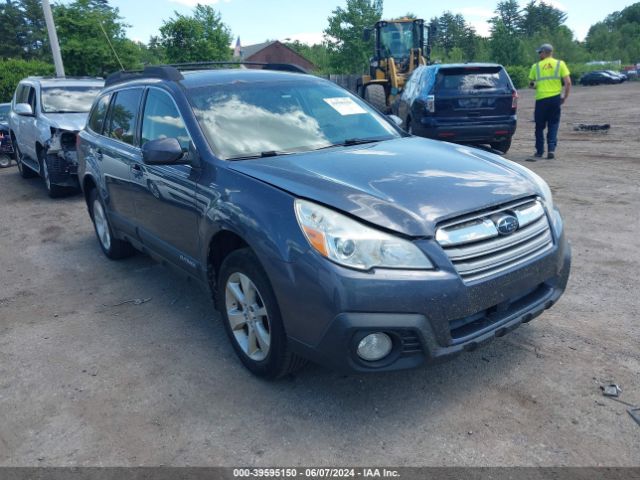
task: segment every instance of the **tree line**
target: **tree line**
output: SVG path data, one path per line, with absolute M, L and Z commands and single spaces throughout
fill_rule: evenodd
M 535 48 L 542 43 L 552 43 L 556 48 L 557 55 L 571 64 L 578 65 L 590 60 L 620 60 L 625 63 L 640 62 L 640 2 L 607 16 L 604 20 L 593 25 L 584 41 L 577 41 L 566 24 L 567 14 L 542 0 L 531 0 L 523 7 L 515 0 L 502 0 L 497 3 L 494 17 L 490 19 L 490 37 L 481 37 L 463 15 L 447 12 L 427 20 L 433 48 L 432 59 L 444 62 L 483 61 L 497 62 L 511 67 L 509 72 L 516 77 L 526 76 L 525 68 L 536 60 Z M 112 7 L 107 0 L 75 0 L 52 5 L 66 73 L 70 75 L 104 76 L 120 69 L 138 69 L 147 64 L 226 60 L 232 57 L 232 31 L 212 6 L 199 4 L 187 15 L 176 12 L 162 24 L 157 35 L 150 38 L 147 43 L 133 41 L 126 36 L 127 25 L 117 8 Z M 345 6 L 334 9 L 328 19 L 323 42 L 316 45 L 288 42 L 289 46 L 313 62 L 319 73 L 361 73 L 366 71 L 373 51 L 373 40 L 364 41 L 363 30 L 383 18 L 383 0 L 347 0 Z M 0 95 L 5 101 L 12 92 L 14 77 L 25 74 L 52 74 L 51 53 L 40 0 L 4 0 L 0 5 L 0 58 Z

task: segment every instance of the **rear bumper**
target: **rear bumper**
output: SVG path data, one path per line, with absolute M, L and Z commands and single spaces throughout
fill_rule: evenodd
M 423 117 L 419 125 L 413 129 L 415 134 L 423 137 L 454 142 L 479 143 L 491 143 L 503 141 L 512 137 L 515 133 L 517 125 L 516 117 L 514 116 L 509 119 L 497 122 L 493 121 L 484 121 L 475 119 L 443 121 L 442 119 L 427 117 Z

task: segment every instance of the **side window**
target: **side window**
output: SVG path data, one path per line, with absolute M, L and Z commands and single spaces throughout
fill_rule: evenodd
M 106 133 L 107 136 L 131 145 L 135 144 L 136 119 L 143 91 L 142 89 L 128 89 L 117 92 L 115 99 L 112 103 L 109 115 L 109 127 Z
M 16 93 L 16 99 L 15 104 L 21 103 L 28 103 L 28 97 L 29 87 L 26 85 L 20 85 Z
M 36 111 L 36 91 L 34 87 L 30 87 L 29 86 L 27 99 L 24 102 L 30 104 L 33 112 L 35 113 Z
M 111 98 L 111 94 L 106 94 L 99 98 L 97 102 L 94 105 L 89 117 L 88 124 L 89 129 L 96 133 L 101 134 L 105 123 L 106 116 L 110 98 Z
M 172 99 L 168 94 L 152 87 L 148 92 L 144 109 L 142 120 L 142 130 L 141 145 L 151 140 L 166 138 L 176 138 L 180 143 L 184 151 L 189 148 L 190 138 L 183 120 Z

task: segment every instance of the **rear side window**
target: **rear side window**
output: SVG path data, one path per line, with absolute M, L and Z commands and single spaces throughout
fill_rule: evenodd
M 171 97 L 166 93 L 151 87 L 147 94 L 142 122 L 142 130 L 141 145 L 151 140 L 166 138 L 177 138 L 184 150 L 189 149 L 190 138 L 185 126 L 184 122 Z
M 112 95 L 108 94 L 99 98 L 95 104 L 91 112 L 88 123 L 89 129 L 96 133 L 101 134 L 104 126 L 110 99 Z
M 109 127 L 107 132 L 107 136 L 131 145 L 135 144 L 136 119 L 139 108 L 143 90 L 141 89 L 128 89 L 117 92 L 115 99 L 111 105 L 109 116 Z
M 509 78 L 505 70 L 501 67 L 465 67 L 461 68 L 441 69 L 438 73 L 435 88 L 436 92 L 463 93 L 470 93 L 485 90 L 511 90 Z

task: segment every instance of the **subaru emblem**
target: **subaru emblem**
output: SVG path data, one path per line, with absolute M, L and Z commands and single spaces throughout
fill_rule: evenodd
M 509 235 L 515 232 L 519 228 L 519 224 L 518 220 L 515 216 L 507 214 L 499 217 L 495 220 L 495 224 L 498 231 L 500 235 Z

